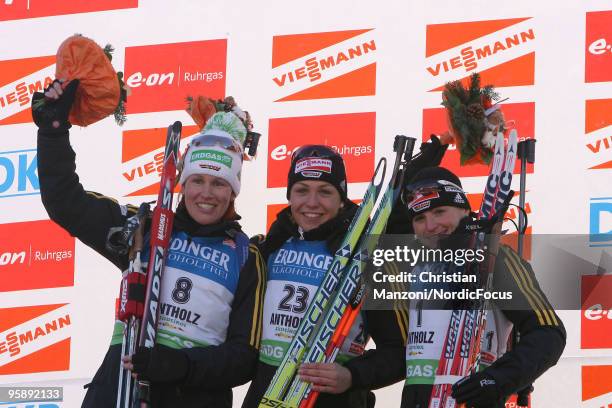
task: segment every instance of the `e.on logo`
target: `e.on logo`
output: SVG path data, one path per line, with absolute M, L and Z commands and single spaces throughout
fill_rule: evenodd
M 426 36 L 425 87 L 431 91 L 440 91 L 446 82 L 457 80 L 466 80 L 474 72 L 480 72 L 483 84 L 492 83 L 497 87 L 533 85 L 534 79 L 536 33 L 532 19 L 528 17 L 498 20 L 448 23 L 427 25 Z
M 55 223 L 49 220 L 34 221 L 6 224 L 0 224 L 0 292 L 73 286 L 74 282 L 74 257 L 75 239 Z
M 287 177 L 290 166 L 292 153 L 300 146 L 314 144 L 323 144 L 331 147 L 343 157 L 349 183 L 364 182 L 370 181 L 374 170 L 375 122 L 375 112 L 331 115 L 269 119 L 268 167 L 267 188 L 287 187 Z
M 121 177 L 124 196 L 158 195 L 159 183 L 163 168 L 164 150 L 167 133 L 167 128 L 153 128 L 148 129 L 124 131 L 122 135 L 122 172 Z M 181 138 L 186 139 L 199 132 L 198 126 L 183 126 Z M 186 146 L 187 139 L 182 143 Z
M 612 10 L 608 11 L 586 12 L 586 19 L 585 70 L 585 82 L 589 83 L 594 82 L 603 82 L 612 81 Z
M 604 348 L 612 348 L 612 275 L 592 275 L 592 276 L 582 276 L 581 297 L 582 303 L 581 330 L 581 348 L 585 349 Z
M 585 101 L 585 130 L 586 138 L 585 143 L 588 155 L 588 169 L 612 169 L 612 99 L 595 99 Z
M 2 0 L 0 3 L 0 21 L 4 21 L 51 16 L 92 12 L 119 9 L 134 8 L 138 7 L 138 0 L 107 0 L 101 1 L 79 0 L 63 0 L 43 1 L 21 0 Z
M 514 121 L 514 128 L 516 128 L 520 140 L 534 137 L 535 103 L 529 102 L 523 103 L 508 103 L 502 104 L 502 110 L 507 121 Z M 464 166 L 460 166 L 459 153 L 455 145 L 450 145 L 440 165 L 452 171 L 460 177 L 481 176 L 487 176 L 489 172 L 489 166 L 479 164 Z M 442 134 L 448 130 L 447 114 L 445 108 L 429 108 L 423 110 L 423 129 L 422 140 L 425 142 L 429 140 L 431 134 Z M 517 174 L 520 169 L 520 162 L 517 158 L 514 173 Z M 527 168 L 527 173 L 533 173 L 533 165 L 528 163 Z
M 72 323 L 70 307 L 68 304 L 54 304 L 50 305 L 31 306 L 0 309 L 0 375 L 21 374 L 68 370 L 70 366 L 70 341 L 72 329 Z
M 0 61 L 0 125 L 16 124 L 21 123 L 28 123 L 32 122 L 31 107 L 31 97 L 34 92 L 41 91 L 52 82 L 55 75 L 55 56 L 44 56 L 22 59 Z
M 177 110 L 183 110 L 185 106 L 185 99 L 189 96 L 205 95 L 214 99 L 225 97 L 225 83 L 227 44 L 225 39 L 129 47 L 125 51 L 125 73 L 126 83 L 131 89 L 131 94 L 126 105 L 127 113 L 138 113 Z
M 582 401 L 589 401 L 596 405 L 589 405 L 604 408 L 608 408 L 612 406 L 612 381 L 609 380 L 612 378 L 612 365 L 591 365 L 587 366 L 582 366 Z
M 374 31 L 370 29 L 355 30 L 274 36 L 272 56 L 272 89 L 274 102 L 287 101 L 375 95 L 377 47 Z

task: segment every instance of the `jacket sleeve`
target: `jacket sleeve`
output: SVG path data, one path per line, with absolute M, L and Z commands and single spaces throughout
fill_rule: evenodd
M 368 350 L 362 355 L 348 361 L 345 365 L 352 374 L 352 389 L 375 389 L 387 386 L 405 378 L 406 374 L 405 351 L 408 323 L 408 311 L 399 304 L 395 304 L 393 310 L 365 310 L 364 315 L 367 330 L 376 344 L 376 348 Z
M 85 191 L 76 173 L 75 154 L 70 144 L 68 130 L 50 133 L 39 129 L 37 143 L 37 155 L 40 186 L 42 202 L 51 219 L 80 240 L 108 259 L 121 269 L 125 269 L 126 257 L 115 255 L 106 250 L 105 246 L 108 233 L 110 228 L 124 225 L 126 218 L 136 213 L 137 209 L 132 206 L 120 206 L 115 200 L 93 192 Z
M 219 345 L 200 348 L 183 349 L 189 360 L 188 372 L 183 382 L 185 386 L 196 386 L 209 390 L 215 390 L 237 386 L 245 383 L 252 379 L 255 371 L 262 328 L 261 324 L 265 283 L 265 266 L 260 251 L 256 245 L 249 244 L 249 256 L 241 272 L 230 315 L 230 319 L 226 341 Z
M 486 370 L 493 377 L 502 388 L 504 394 L 509 395 L 523 388 L 532 382 L 557 363 L 564 349 L 566 340 L 566 333 L 563 323 L 553 309 L 539 285 L 531 266 L 519 257 L 517 253 L 508 247 L 502 245 L 497 259 L 494 285 L 496 290 L 512 291 L 513 297 L 513 308 L 507 308 L 501 307 L 504 314 L 514 325 L 515 329 L 520 332 L 520 339 L 513 349 L 506 353 L 497 360 Z

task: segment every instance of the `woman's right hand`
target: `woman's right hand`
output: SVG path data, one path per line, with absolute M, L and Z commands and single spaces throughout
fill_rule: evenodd
M 79 83 L 78 79 L 72 80 L 64 87 L 64 80 L 57 79 L 45 89 L 44 93 L 38 92 L 34 93 L 32 100 L 32 114 L 34 122 L 40 129 L 63 130 L 71 128 L 71 125 L 68 119 L 69 115 Z

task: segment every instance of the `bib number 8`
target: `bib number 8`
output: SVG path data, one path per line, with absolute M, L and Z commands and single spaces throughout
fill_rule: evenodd
M 178 303 L 183 304 L 189 301 L 190 297 L 190 292 L 193 286 L 192 281 L 189 279 L 184 277 L 177 279 L 174 290 L 172 292 L 172 297 L 174 301 Z

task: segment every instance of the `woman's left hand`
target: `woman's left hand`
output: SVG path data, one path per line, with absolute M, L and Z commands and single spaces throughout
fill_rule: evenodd
M 133 371 L 134 367 L 132 361 L 132 355 L 126 355 L 121 358 L 123 368 L 130 371 Z M 137 378 L 137 374 L 133 372 L 132 374 L 131 374 L 133 378 Z
M 312 389 L 319 392 L 334 394 L 343 393 L 351 387 L 352 383 L 352 376 L 350 371 L 346 368 L 336 363 L 307 363 L 300 366 L 298 373 L 303 381 L 311 382 L 313 384 Z
M 182 381 L 188 373 L 189 364 L 187 355 L 180 350 L 172 349 L 164 346 L 156 345 L 152 349 L 143 347 L 139 347 L 135 354 L 122 357 L 122 364 L 125 369 L 132 371 L 132 375 L 135 379 L 137 374 L 144 379 L 154 382 L 163 382 L 165 383 Z

